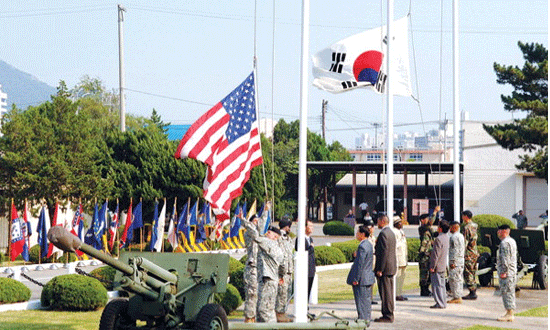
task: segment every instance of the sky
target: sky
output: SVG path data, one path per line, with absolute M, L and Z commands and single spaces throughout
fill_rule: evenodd
M 257 56 L 258 106 L 261 118 L 283 119 L 288 122 L 298 120 L 300 111 L 301 0 L 265 1 L 240 0 L 224 1 L 154 1 L 137 0 L 116 2 L 103 0 L 77 1 L 22 0 L 5 2 L 0 11 L 0 59 L 54 87 L 62 80 L 70 87 L 75 86 L 85 75 L 100 79 L 109 90 L 119 90 L 117 3 L 124 5 L 124 52 L 127 113 L 149 117 L 154 107 L 165 123 L 190 124 L 239 85 L 253 69 L 253 57 Z M 470 120 L 495 121 L 521 117 L 503 110 L 500 95 L 512 92 L 511 86 L 497 84 L 492 63 L 523 66 L 524 61 L 517 41 L 541 43 L 548 48 L 548 0 L 461 0 L 459 26 L 459 91 L 460 109 L 469 113 Z M 452 97 L 452 0 L 394 0 L 395 20 L 411 13 L 411 22 L 409 54 L 414 98 L 394 96 L 394 112 L 395 132 L 412 131 L 421 134 L 436 127 L 438 121 L 453 118 Z M 321 132 L 321 108 L 323 100 L 327 100 L 326 131 L 327 142 L 340 141 L 346 148 L 353 148 L 357 137 L 364 133 L 374 134 L 374 124 L 385 122 L 385 98 L 369 90 L 361 89 L 339 94 L 331 94 L 313 87 L 310 60 L 308 128 L 317 133 Z M 386 24 L 386 1 L 339 1 L 311 0 L 309 56 L 345 37 Z

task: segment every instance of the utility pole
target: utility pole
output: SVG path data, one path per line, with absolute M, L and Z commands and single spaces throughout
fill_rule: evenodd
M 118 19 L 119 53 L 119 94 L 120 116 L 120 126 L 121 132 L 125 132 L 125 97 L 124 92 L 125 84 L 124 71 L 123 36 L 123 25 L 124 17 L 123 12 L 125 12 L 125 8 L 120 4 L 118 4 Z
M 325 137 L 326 129 L 326 118 L 327 106 L 328 102 L 327 100 L 323 100 L 322 103 L 322 124 L 321 122 L 322 128 L 322 137 L 326 142 L 326 135 Z

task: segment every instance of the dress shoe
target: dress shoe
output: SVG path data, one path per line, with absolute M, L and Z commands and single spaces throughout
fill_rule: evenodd
M 379 303 L 377 302 L 373 300 L 374 301 L 371 301 L 372 306 L 373 305 L 377 305 Z
M 389 318 L 385 317 L 382 317 L 375 319 L 374 322 L 381 323 L 393 323 L 393 320 Z
M 396 300 L 399 301 L 407 301 L 408 299 L 407 297 L 401 296 L 396 296 Z
M 437 304 L 434 305 L 429 307 L 432 309 L 444 309 L 445 307 L 440 306 Z

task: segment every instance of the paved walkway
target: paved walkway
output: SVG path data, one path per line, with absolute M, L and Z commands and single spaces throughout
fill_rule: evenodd
M 515 322 L 499 322 L 495 319 L 505 313 L 501 297 L 495 294 L 495 288 L 479 288 L 478 293 L 478 299 L 474 301 L 465 301 L 461 304 L 449 304 L 447 309 L 432 309 L 428 307 L 434 304 L 433 297 L 420 297 L 418 292 L 411 291 L 407 296 L 410 300 L 403 302 L 396 302 L 395 320 L 394 324 L 387 324 L 371 323 L 369 329 L 405 329 L 412 330 L 439 329 L 444 330 L 461 329 L 476 325 L 481 325 L 514 329 L 537 330 L 548 329 L 548 318 L 534 317 L 516 317 Z M 522 289 L 517 299 L 517 313 L 540 306 L 548 305 L 548 291 Z M 310 312 L 319 315 L 323 311 L 333 311 L 337 315 L 345 319 L 352 320 L 357 317 L 355 303 L 351 300 L 326 304 L 310 305 Z M 380 304 L 373 305 L 372 318 L 381 317 Z M 335 318 L 324 316 L 319 321 L 331 321 Z M 242 318 L 229 321 L 230 323 L 243 322 Z M 289 311 L 293 312 L 293 306 L 289 306 Z

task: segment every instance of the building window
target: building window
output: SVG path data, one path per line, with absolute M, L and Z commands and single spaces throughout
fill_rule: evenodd
M 380 154 L 367 154 L 367 161 L 380 161 L 381 159 L 381 158 Z
M 423 155 L 419 153 L 411 153 L 409 156 L 409 160 L 420 161 L 422 161 L 423 157 Z

